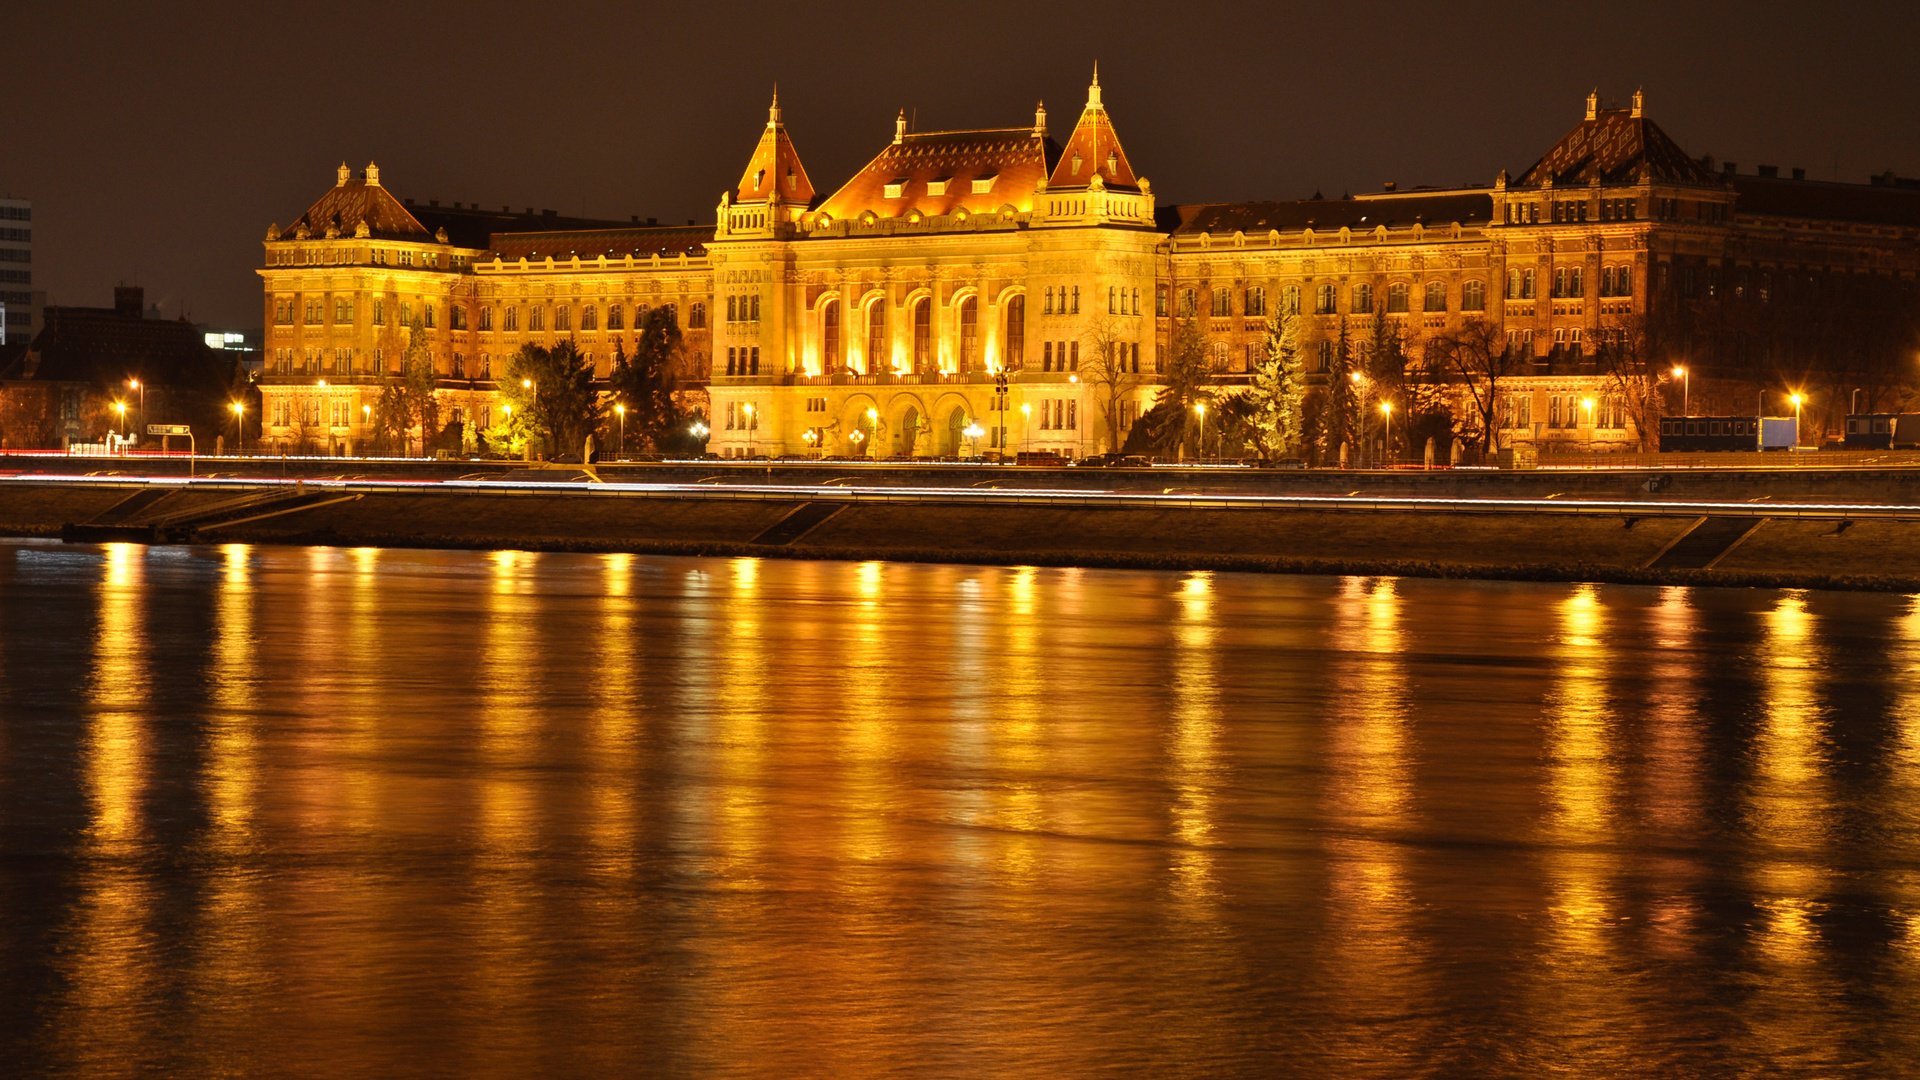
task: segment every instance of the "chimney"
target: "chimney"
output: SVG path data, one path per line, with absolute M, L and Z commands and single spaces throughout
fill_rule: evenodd
M 1392 193 L 1396 191 L 1397 187 L 1397 182 L 1389 180 L 1383 183 L 1382 190 L 1387 193 Z
M 1791 178 L 1797 181 L 1805 179 L 1805 169 L 1801 167 L 1794 167 L 1791 171 Z
M 139 319 L 143 317 L 144 297 L 143 288 L 138 286 L 115 286 L 114 291 L 114 308 L 117 316 L 129 319 Z
M 1777 179 L 1778 175 L 1778 169 L 1777 165 L 1762 164 L 1757 167 L 1757 173 L 1761 178 Z

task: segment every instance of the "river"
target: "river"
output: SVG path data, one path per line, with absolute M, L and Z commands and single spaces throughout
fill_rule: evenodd
M 0 1056 L 11 1074 L 849 1075 L 1738 1073 L 1889 1074 L 1920 1056 L 1920 598 L 1889 595 L 730 559 L 319 548 L 75 546 L 0 543 Z

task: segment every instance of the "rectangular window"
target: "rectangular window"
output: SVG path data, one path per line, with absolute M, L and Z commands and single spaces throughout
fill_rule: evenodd
M 1156 317 L 1167 317 L 1169 313 L 1169 287 L 1163 284 L 1155 287 Z
M 1244 304 L 1244 314 L 1249 317 L 1262 317 L 1266 316 L 1265 291 L 1263 287 L 1255 286 L 1247 289 L 1245 293 Z
M 1335 286 L 1331 284 L 1322 284 L 1316 288 L 1316 297 L 1315 314 L 1322 315 L 1334 314 L 1336 309 L 1336 293 Z
M 1218 287 L 1213 290 L 1211 313 L 1214 317 L 1225 317 L 1231 314 L 1231 296 L 1230 289 L 1223 287 Z

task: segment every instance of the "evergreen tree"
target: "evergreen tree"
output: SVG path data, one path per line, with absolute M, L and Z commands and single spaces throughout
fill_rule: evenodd
M 673 308 L 664 306 L 650 309 L 639 326 L 635 352 L 630 358 L 622 351 L 617 351 L 608 383 L 616 399 L 627 407 L 626 424 L 628 441 L 644 443 L 656 451 L 665 450 L 685 420 L 674 396 L 682 380 L 685 352 L 681 333 Z
M 574 454 L 583 449 L 587 435 L 598 429 L 605 410 L 592 384 L 592 367 L 570 338 L 549 350 L 529 342 L 511 357 L 501 392 L 512 411 L 507 425 L 510 439 L 526 437 L 534 451 L 548 457 Z
M 1162 434 L 1155 439 L 1156 449 L 1162 449 L 1161 440 L 1171 438 L 1172 445 L 1184 447 L 1191 437 L 1198 438 L 1199 428 L 1194 418 L 1193 405 L 1212 400 L 1207 388 L 1211 373 L 1207 357 L 1208 342 L 1196 318 L 1185 318 L 1176 326 L 1168 360 L 1161 372 L 1163 385 L 1156 398 L 1155 410 L 1163 414 L 1157 429 Z
M 403 453 L 410 452 L 409 431 L 417 425 L 421 433 L 421 448 L 424 455 L 429 440 L 438 429 L 438 400 L 435 394 L 438 378 L 429 341 L 420 317 L 416 315 L 410 326 L 405 351 L 402 357 L 398 397 L 395 414 L 399 422 Z
M 1357 450 L 1355 435 L 1359 403 L 1354 378 L 1355 370 L 1346 319 L 1340 318 L 1329 365 L 1326 398 L 1321 424 L 1324 452 L 1324 463 L 1334 464 L 1339 462 L 1341 445 L 1348 445 L 1350 454 Z
M 1265 325 L 1265 357 L 1254 371 L 1249 391 L 1244 396 L 1244 410 L 1251 437 L 1261 457 L 1268 460 L 1301 447 L 1304 439 L 1304 403 L 1306 392 L 1304 361 L 1298 346 L 1298 317 L 1276 311 L 1267 318 Z

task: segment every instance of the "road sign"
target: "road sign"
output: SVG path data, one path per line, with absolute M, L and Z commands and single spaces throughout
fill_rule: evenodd
M 149 424 L 146 429 L 148 435 L 173 436 L 187 436 L 191 434 L 191 430 L 188 425 L 166 424 Z

